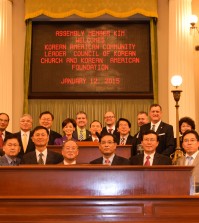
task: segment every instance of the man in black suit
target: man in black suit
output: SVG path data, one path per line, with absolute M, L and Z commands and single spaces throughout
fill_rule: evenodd
M 37 126 L 33 131 L 32 141 L 34 142 L 35 146 L 35 151 L 31 152 L 28 153 L 24 155 L 21 163 L 24 164 L 43 164 L 41 165 L 50 164 L 57 164 L 63 161 L 63 157 L 61 154 L 51 151 L 47 150 L 47 146 L 49 138 L 49 133 L 48 129 L 42 126 Z
M 78 141 L 84 141 L 91 136 L 91 135 L 90 131 L 86 129 L 87 121 L 87 114 L 83 111 L 79 111 L 76 115 L 76 123 L 77 125 L 76 129 L 73 133 L 73 137 L 74 139 L 78 139 Z
M 151 120 L 151 122 L 147 124 L 141 126 L 140 131 L 138 143 L 140 144 L 142 136 L 143 133 L 151 129 L 152 130 L 153 130 L 158 134 L 159 138 L 159 143 L 156 150 L 159 154 L 161 154 L 169 156 L 174 152 L 174 146 L 175 148 L 174 139 L 173 126 L 161 121 L 162 111 L 162 109 L 160 105 L 158 104 L 152 104 L 150 107 L 149 115 Z
M 116 144 L 116 139 L 114 135 L 110 133 L 105 134 L 107 135 L 102 136 L 101 141 L 99 147 L 99 148 L 103 156 L 90 162 L 90 164 L 96 164 L 113 165 L 127 165 L 129 164 L 129 160 L 123 157 L 118 156 L 115 154 L 117 143 Z
M 52 130 L 51 129 L 53 123 L 54 117 L 52 113 L 48 111 L 44 111 L 46 112 L 42 112 L 39 117 L 39 123 L 42 127 L 43 126 L 48 129 L 49 133 L 49 138 L 48 145 L 54 145 L 54 142 L 56 138 L 60 138 L 62 137 L 61 134 L 58 133 Z
M 21 149 L 18 155 L 18 157 L 22 159 L 23 155 L 27 153 L 35 150 L 35 145 L 32 140 L 32 131 L 31 133 L 32 125 L 32 116 L 28 114 L 24 114 L 20 119 L 20 131 L 16 133 L 13 134 L 18 138 Z
M 102 135 L 106 135 L 104 134 L 110 133 L 116 135 L 117 133 L 117 128 L 115 124 L 116 120 L 115 115 L 112 111 L 107 111 L 109 112 L 106 112 L 104 116 L 104 120 L 106 125 L 107 126 L 103 127 L 101 134 Z
M 157 133 L 152 130 L 147 130 L 149 131 L 144 132 L 141 137 L 141 144 L 144 150 L 144 152 L 143 154 L 139 154 L 130 158 L 130 164 L 133 165 L 143 165 L 147 166 L 158 165 L 172 165 L 172 160 L 167 156 L 160 154 L 159 155 L 156 151 L 157 146 L 158 147 L 159 142 L 159 138 Z
M 4 147 L 3 146 L 3 142 L 4 140 L 7 136 L 13 134 L 7 131 L 6 130 L 7 126 L 8 128 L 9 120 L 9 115 L 5 113 L 0 113 L 0 148 Z
M 86 141 L 100 142 L 101 138 L 102 125 L 101 122 L 97 121 L 99 120 L 95 120 L 91 122 L 90 127 L 90 133 L 91 133 L 90 137 L 85 140 Z
M 119 127 L 117 129 L 118 133 L 116 137 L 117 144 L 120 145 L 132 145 L 133 143 L 133 136 L 130 135 L 130 132 L 131 124 L 129 120 L 124 118 L 120 118 L 117 122 L 117 124 L 115 124 Z

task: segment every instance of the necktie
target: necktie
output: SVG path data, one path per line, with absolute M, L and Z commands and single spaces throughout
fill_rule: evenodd
M 111 165 L 111 163 L 109 159 L 106 159 L 105 162 L 106 165 Z
M 193 157 L 189 156 L 186 157 L 187 162 L 187 166 L 193 165 L 192 164 Z
M 109 130 L 108 128 L 108 133 L 112 134 L 112 130 L 114 130 L 110 128 Z
M 16 161 L 15 160 L 11 160 L 13 161 L 9 164 L 12 166 L 16 166 Z
M 146 163 L 145 161 L 144 166 L 150 166 L 150 159 L 149 161 L 150 157 L 151 156 L 147 156 L 146 159 Z
M 125 138 L 124 137 L 120 139 L 120 143 L 121 145 L 125 145 Z
M 155 131 L 155 125 L 152 125 L 152 126 L 151 130 Z
M 83 130 L 80 130 L 79 139 L 81 141 L 85 140 L 84 139 L 83 134 Z
M 44 162 L 42 156 L 44 155 L 41 153 L 40 152 L 39 157 L 38 164 L 40 164 L 44 165 Z
M 3 146 L 3 137 L 2 136 L 3 134 L 0 130 L 0 148 L 4 147 Z
M 26 152 L 27 146 L 27 134 L 25 132 L 23 135 L 22 141 L 24 153 Z

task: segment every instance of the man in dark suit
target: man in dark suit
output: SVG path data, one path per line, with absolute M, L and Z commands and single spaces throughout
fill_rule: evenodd
M 100 150 L 103 156 L 90 162 L 90 164 L 96 164 L 113 165 L 127 165 L 129 164 L 129 160 L 123 157 L 118 156 L 115 154 L 117 143 L 116 144 L 116 139 L 114 135 L 110 133 L 105 134 L 107 135 L 102 136 L 101 141 L 99 147 Z
M 40 164 L 44 165 L 47 164 L 57 164 L 63 161 L 63 157 L 61 154 L 51 151 L 47 150 L 47 146 L 49 138 L 49 133 L 48 129 L 42 126 L 37 126 L 33 131 L 32 141 L 34 142 L 35 146 L 35 151 L 30 152 L 24 155 L 21 163 L 24 164 Z
M 73 133 L 73 137 L 74 139 L 78 139 L 78 141 L 83 141 L 90 137 L 91 135 L 90 131 L 86 129 L 87 121 L 87 114 L 83 111 L 79 111 L 76 115 L 76 122 L 77 126 L 76 129 Z
M 117 130 L 118 134 L 117 133 L 116 140 L 118 145 L 132 145 L 133 143 L 133 136 L 130 135 L 130 132 L 131 124 L 129 120 L 124 118 L 120 118 L 117 122 L 116 126 L 117 125 L 118 126 Z
M 99 120 L 95 120 L 91 122 L 90 127 L 90 134 L 91 132 L 89 139 L 88 137 L 85 141 L 100 142 L 101 138 L 102 125 L 101 122 L 97 121 Z
M 158 135 L 155 131 L 151 130 L 148 130 L 142 134 L 141 143 L 142 146 L 144 150 L 144 152 L 143 154 L 139 154 L 130 158 L 130 164 L 133 165 L 144 165 L 148 166 L 157 165 L 172 165 L 172 160 L 167 156 L 160 154 L 159 155 L 156 151 L 156 147 L 157 148 L 159 143 L 159 139 Z
M 53 123 L 54 117 L 52 113 L 48 111 L 44 111 L 46 112 L 42 112 L 39 117 L 39 124 L 42 126 L 46 127 L 48 129 L 49 133 L 49 138 L 48 145 L 54 145 L 54 142 L 56 138 L 60 138 L 62 137 L 61 134 L 58 133 L 52 130 L 51 129 Z
M 22 159 L 23 155 L 27 153 L 35 150 L 35 146 L 31 138 L 32 136 L 31 130 L 32 128 L 32 120 L 33 122 L 31 115 L 27 114 L 24 114 L 20 119 L 20 131 L 16 133 L 13 134 L 18 138 L 21 149 L 18 155 L 18 157 Z
M 104 134 L 110 133 L 116 135 L 117 135 L 117 131 L 116 122 L 115 114 L 111 111 L 107 111 L 109 112 L 106 112 L 104 116 L 104 120 L 106 125 L 107 126 L 103 127 L 101 134 L 102 135 L 106 135 Z
M 140 144 L 142 136 L 143 133 L 151 129 L 155 131 L 158 134 L 159 138 L 159 142 L 158 146 L 156 150 L 159 154 L 161 154 L 169 156 L 174 152 L 174 145 L 175 147 L 174 139 L 173 126 L 161 121 L 162 111 L 162 109 L 160 105 L 158 104 L 152 104 L 150 107 L 149 115 L 151 120 L 151 122 L 147 124 L 141 126 L 140 131 L 138 143 Z
M 15 166 L 19 165 L 21 160 L 17 157 L 18 153 L 19 153 L 20 149 L 19 141 L 18 141 L 17 137 L 11 134 L 5 138 L 3 146 L 3 150 L 5 154 L 1 157 L 0 158 L 0 166 Z
M 7 131 L 6 130 L 7 126 L 8 128 L 9 120 L 9 115 L 5 113 L 0 113 L 0 148 L 4 147 L 3 146 L 3 142 L 4 140 L 7 136 L 13 134 Z

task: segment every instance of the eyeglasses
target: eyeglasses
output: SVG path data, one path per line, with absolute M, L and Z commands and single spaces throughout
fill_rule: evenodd
M 66 148 L 62 148 L 66 151 L 72 151 L 73 152 L 77 150 L 77 148 L 75 147 L 64 147 Z
M 187 139 L 184 139 L 183 142 L 186 143 L 194 143 L 198 140 L 194 139 L 189 139 L 191 140 Z
M 156 139 L 152 138 L 147 138 L 145 139 L 142 140 L 148 142 L 153 142 L 158 141 Z
M 114 116 L 105 116 L 106 119 L 110 118 L 114 118 Z
M 105 145 L 106 144 L 111 145 L 115 143 L 116 142 L 110 141 L 101 141 L 101 145 Z

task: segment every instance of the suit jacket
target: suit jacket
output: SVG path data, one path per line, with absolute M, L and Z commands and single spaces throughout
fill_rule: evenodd
M 106 126 L 102 128 L 101 136 L 108 134 L 108 132 Z M 115 129 L 113 133 L 113 135 L 117 136 L 118 134 L 117 129 Z
M 72 137 L 77 140 L 78 140 L 78 137 L 77 128 L 73 133 Z M 90 137 L 91 137 L 91 132 L 90 131 L 86 129 L 86 139 L 85 140 Z
M 192 176 L 194 177 L 195 182 L 199 183 L 199 152 L 193 162 L 193 164 L 194 168 L 192 172 Z M 177 164 L 175 165 L 185 166 L 186 157 L 184 156 L 182 157 L 177 160 Z
M 32 140 L 31 138 L 32 136 L 32 132 L 30 132 L 30 134 L 26 150 L 26 152 L 24 153 L 23 145 L 21 135 L 21 131 L 13 134 L 18 138 L 20 147 L 21 147 L 21 149 L 18 155 L 18 157 L 22 159 L 23 155 L 29 152 L 34 151 L 35 149 L 35 145 Z
M 12 135 L 12 133 L 7 131 L 5 131 L 5 137 L 9 136 L 7 135 Z
M 61 134 L 58 133 L 52 130 L 50 130 L 49 141 L 48 140 L 48 145 L 54 145 L 54 142 L 56 138 L 61 138 L 62 137 Z
M 0 166 L 13 166 L 9 164 L 8 160 L 4 154 L 1 158 L 0 156 Z M 16 158 L 16 165 L 19 165 L 21 160 L 22 159 Z
M 57 164 L 63 161 L 63 156 L 60 154 L 53 151 L 48 150 L 47 153 L 46 165 L 47 164 Z M 39 164 L 37 163 L 36 152 L 34 151 L 32 152 L 30 152 L 24 155 L 22 160 L 21 163 L 22 164 Z
M 167 156 L 160 154 L 156 153 L 155 152 L 153 161 L 152 165 L 172 165 L 172 160 Z M 139 154 L 130 158 L 130 164 L 133 165 L 143 165 L 144 155 L 145 154 Z
M 122 157 L 115 155 L 111 164 L 112 165 L 129 165 L 129 160 L 123 157 Z M 94 160 L 89 163 L 91 164 L 103 164 L 103 157 L 101 157 L 99 158 Z
M 133 143 L 133 136 L 129 135 L 128 136 L 126 142 L 125 146 L 126 145 L 132 145 Z M 119 133 L 116 137 L 116 141 L 119 146 L 120 143 L 120 137 Z
M 175 148 L 174 149 L 175 142 L 174 144 L 174 139 L 173 126 L 170 125 L 166 123 L 162 122 L 161 122 L 156 132 L 159 136 L 159 144 L 156 150 L 157 153 L 169 156 L 173 153 Z M 143 133 L 144 132 L 150 130 L 151 126 L 151 123 L 147 123 L 140 127 L 140 131 L 139 138 L 137 142 L 139 145 L 141 142 L 141 137 Z

